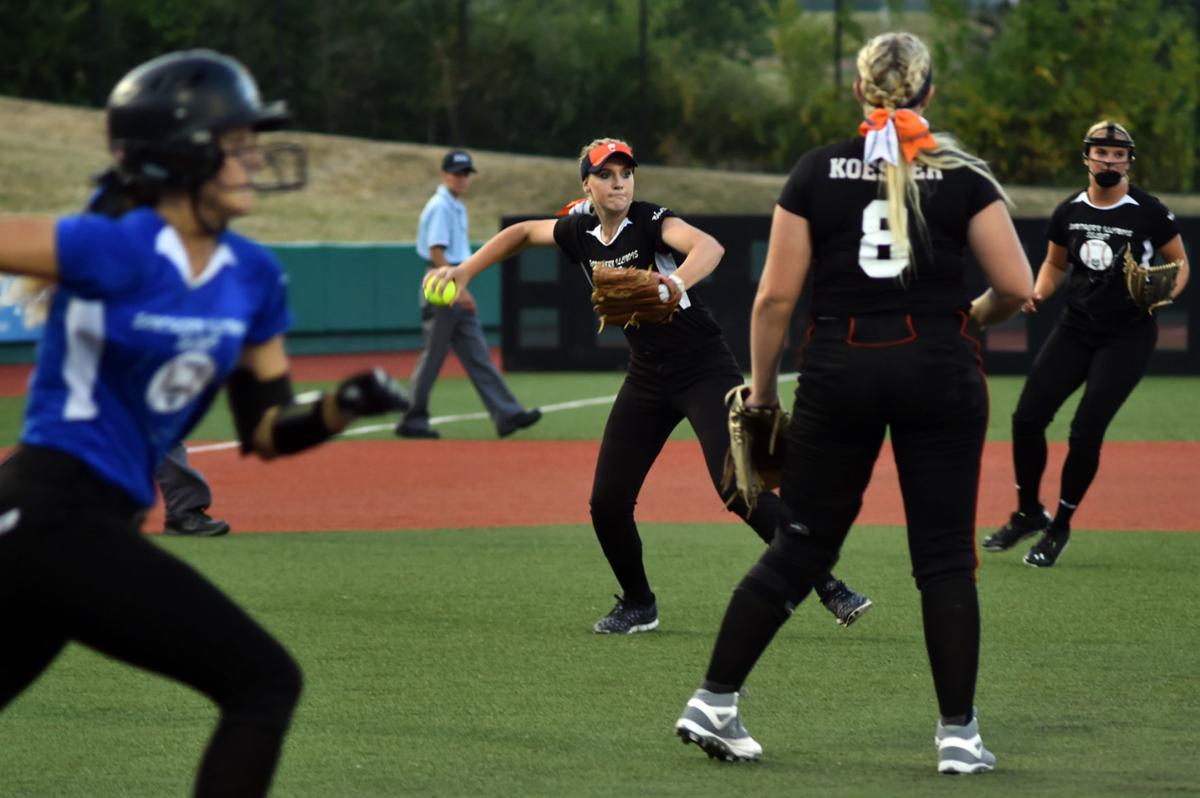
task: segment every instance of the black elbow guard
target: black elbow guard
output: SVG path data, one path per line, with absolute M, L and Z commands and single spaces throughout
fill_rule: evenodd
M 268 381 L 261 381 L 248 369 L 236 369 L 230 378 L 227 387 L 230 405 L 243 455 L 255 450 L 255 434 L 266 411 L 272 407 L 279 408 L 270 430 L 271 448 L 275 454 L 284 455 L 296 453 L 325 441 L 334 433 L 326 427 L 322 411 L 322 396 L 311 402 L 296 403 L 289 376 L 285 375 Z
M 227 382 L 227 394 L 231 412 L 243 455 L 254 450 L 254 434 L 264 414 L 270 407 L 277 406 L 285 407 L 293 403 L 294 397 L 290 379 L 287 375 L 263 382 L 248 369 L 237 368 Z
M 272 447 L 276 454 L 284 455 L 297 453 L 326 441 L 334 434 L 325 424 L 322 408 L 323 394 L 313 401 L 297 404 L 293 403 L 280 407 L 272 428 Z

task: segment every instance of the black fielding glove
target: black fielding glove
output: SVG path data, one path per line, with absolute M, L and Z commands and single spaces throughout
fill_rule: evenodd
M 339 410 L 356 417 L 372 416 L 392 412 L 402 412 L 408 410 L 411 404 L 407 395 L 398 383 L 390 377 L 382 368 L 377 367 L 370 371 L 351 376 L 342 382 L 336 390 L 336 402 Z

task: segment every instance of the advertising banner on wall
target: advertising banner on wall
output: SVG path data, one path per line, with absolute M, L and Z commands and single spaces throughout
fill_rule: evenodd
M 21 283 L 19 278 L 0 274 L 0 342 L 34 342 L 40 339 L 42 331 L 42 320 L 39 313 L 28 313 L 24 300 L 26 283 Z

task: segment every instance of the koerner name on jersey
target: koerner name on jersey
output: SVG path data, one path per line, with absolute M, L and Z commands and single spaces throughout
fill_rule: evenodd
M 847 179 L 878 180 L 883 178 L 883 173 L 877 169 L 873 163 L 869 164 L 858 158 L 835 157 L 830 159 L 829 164 L 830 168 L 829 179 Z M 943 180 L 942 170 L 924 165 L 918 162 L 913 164 L 913 173 L 916 180 Z

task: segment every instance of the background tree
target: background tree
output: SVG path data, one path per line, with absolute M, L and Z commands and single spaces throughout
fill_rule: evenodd
M 114 81 L 131 66 L 168 50 L 205 45 L 238 56 L 258 75 L 267 95 L 286 97 L 302 130 L 569 157 L 595 134 L 631 139 L 643 161 L 777 172 L 787 170 L 804 149 L 853 134 L 860 113 L 849 91 L 856 52 L 867 37 L 883 29 L 912 29 L 933 45 L 939 94 L 931 120 L 992 162 L 1003 180 L 1029 184 L 1078 184 L 1077 141 L 1089 122 L 1110 115 L 1129 125 L 1143 153 L 1136 178 L 1152 190 L 1188 190 L 1200 184 L 1200 11 L 1193 0 L 1050 0 L 1020 3 L 950 0 L 773 0 L 739 3 L 717 0 L 362 0 L 339 6 L 300 0 L 0 0 L 0 94 L 101 107 Z
M 938 120 L 968 141 L 995 166 L 1003 180 L 1033 184 L 1072 184 L 1082 182 L 1082 169 L 1078 157 L 1083 131 L 1094 121 L 1111 117 L 1128 125 L 1143 153 L 1155 153 L 1137 163 L 1137 182 L 1161 190 L 1189 190 L 1195 185 L 1197 139 L 1196 124 L 1198 65 L 1192 21 L 1183 9 L 1166 7 L 1157 0 L 1060 0 L 1054 3 L 1023 3 L 1007 8 L 993 36 L 963 30 L 974 22 L 953 10 L 940 18 L 948 35 L 940 54 Z M 940 3 L 934 12 L 945 12 L 950 3 Z

